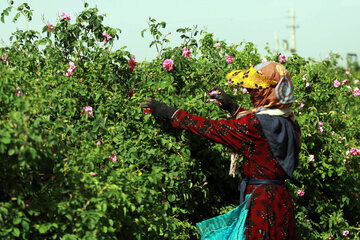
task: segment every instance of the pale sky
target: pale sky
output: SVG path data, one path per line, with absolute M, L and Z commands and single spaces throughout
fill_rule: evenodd
M 135 55 L 137 61 L 146 60 L 151 61 L 156 55 L 156 49 L 147 47 L 151 41 L 150 35 L 145 33 L 145 38 L 141 38 L 141 30 L 147 28 L 147 21 L 149 16 L 159 21 L 165 21 L 167 25 L 165 32 L 172 32 L 170 39 L 175 47 L 180 41 L 176 29 L 184 27 L 191 27 L 197 24 L 199 30 L 205 29 L 209 32 L 214 33 L 215 39 L 224 40 L 229 43 L 239 43 L 243 41 L 253 42 L 262 54 L 266 54 L 264 48 L 268 45 L 271 49 L 275 48 L 274 34 L 278 32 L 280 44 L 283 39 L 290 43 L 290 9 L 294 8 L 295 12 L 296 38 L 296 50 L 300 56 L 314 58 L 318 60 L 324 59 L 331 52 L 337 52 L 345 58 L 347 53 L 356 53 L 360 56 L 360 0 L 262 0 L 254 1 L 232 0 L 223 1 L 203 0 L 183 0 L 179 1 L 149 0 L 88 0 L 89 7 L 98 7 L 100 13 L 106 13 L 105 24 L 122 30 L 120 38 L 116 43 L 115 48 L 127 46 L 127 50 Z M 70 22 L 74 23 L 76 14 L 82 11 L 84 3 L 80 0 L 15 0 L 15 7 L 24 2 L 28 3 L 34 11 L 33 21 L 29 24 L 29 28 L 41 32 L 43 26 L 42 15 L 44 15 L 46 22 L 55 23 L 61 12 L 70 13 L 72 18 Z M 26 25 L 22 19 L 13 25 L 12 21 L 13 13 L 5 20 L 5 24 L 0 22 L 0 39 L 9 44 L 9 36 L 16 28 L 25 29 Z M 0 12 L 7 6 L 7 0 L 0 0 Z M 281 51 L 288 56 L 292 54 L 288 51 Z

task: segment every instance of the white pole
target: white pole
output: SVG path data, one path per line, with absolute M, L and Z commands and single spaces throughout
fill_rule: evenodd
M 275 40 L 275 52 L 278 53 L 279 51 L 279 39 L 278 32 L 275 32 L 274 36 Z
M 291 10 L 291 47 L 290 51 L 293 53 L 297 52 L 296 51 L 295 33 L 295 12 L 293 7 Z

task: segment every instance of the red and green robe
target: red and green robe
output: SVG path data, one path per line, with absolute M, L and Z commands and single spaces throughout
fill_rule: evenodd
M 190 114 L 182 110 L 178 110 L 172 118 L 172 125 L 177 128 L 183 129 L 229 147 L 244 156 L 241 173 L 244 178 L 251 179 L 269 179 L 284 180 L 289 178 L 289 174 L 285 172 L 271 150 L 270 144 L 264 134 L 262 126 L 258 118 L 255 114 L 248 114 L 238 119 L 220 120 L 213 120 Z M 251 204 L 246 223 L 246 233 L 247 239 L 255 240 L 266 239 L 276 240 L 279 239 L 295 239 L 295 222 L 293 202 L 285 186 L 277 185 L 262 185 L 256 189 L 251 200 Z M 246 194 L 250 194 L 258 186 L 254 185 L 247 185 Z

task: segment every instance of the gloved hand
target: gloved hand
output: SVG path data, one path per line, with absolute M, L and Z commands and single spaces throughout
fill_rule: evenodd
M 239 106 L 230 96 L 225 93 L 225 91 L 220 88 L 216 86 L 214 86 L 211 90 L 209 94 L 211 99 L 216 99 L 220 103 L 220 107 L 225 110 L 229 111 L 232 116 L 234 116 L 236 113 L 239 107 Z
M 164 120 L 170 120 L 173 115 L 177 110 L 177 109 L 170 107 L 163 103 L 162 103 L 150 98 L 149 98 L 145 101 L 149 103 L 141 103 L 140 106 L 142 108 L 150 108 L 152 111 L 152 115 L 156 118 L 158 118 Z

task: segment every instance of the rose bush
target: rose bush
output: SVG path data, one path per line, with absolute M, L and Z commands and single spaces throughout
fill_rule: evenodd
M 359 73 L 337 65 L 338 55 L 333 53 L 328 59 L 318 62 L 305 59 L 297 55 L 288 56 L 269 53 L 264 59 L 250 41 L 229 45 L 224 41 L 220 41 L 212 34 L 192 28 L 177 29 L 183 43 L 174 47 L 168 46 L 166 24 L 149 17 L 148 27 L 142 34 L 151 34 L 155 39 L 150 45 L 156 47 L 159 57 L 149 62 L 136 62 L 133 54 L 125 50 L 113 50 L 112 46 L 121 30 L 103 25 L 104 16 L 95 8 L 91 8 L 85 2 L 85 9 L 75 18 L 63 13 L 56 24 L 44 25 L 42 33 L 32 30 L 18 30 L 12 34 L 10 46 L 1 48 L 0 127 L 0 237 L 4 239 L 198 239 L 195 223 L 230 210 L 238 204 L 237 180 L 228 176 L 230 154 L 226 148 L 158 122 L 140 109 L 139 104 L 149 97 L 202 116 L 217 119 L 229 118 L 225 112 L 220 110 L 215 102 L 209 102 L 209 90 L 216 84 L 235 98 L 242 107 L 251 108 L 248 91 L 226 84 L 225 77 L 230 70 L 248 67 L 263 60 L 282 61 L 289 71 L 295 86 L 296 102 L 293 107 L 302 130 L 302 149 L 299 166 L 291 180 L 286 183 L 295 201 L 298 239 L 359 238 L 360 212 L 359 190 L 360 170 L 358 113 L 359 109 L 358 84 Z M 11 6 L 3 11 L 0 18 L 4 22 L 11 11 L 16 11 L 15 20 L 22 14 L 31 21 L 31 8 L 25 3 L 16 8 L 11 0 Z

